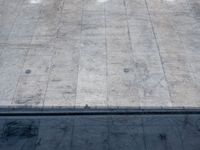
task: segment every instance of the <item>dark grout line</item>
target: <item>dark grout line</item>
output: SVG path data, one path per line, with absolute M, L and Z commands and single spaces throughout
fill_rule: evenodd
M 144 0 L 147 11 L 149 18 L 149 20 L 151 25 L 152 31 L 155 41 L 159 56 L 163 72 L 165 81 L 166 81 L 168 93 L 169 93 L 170 102 L 173 103 L 171 89 L 170 90 L 169 83 L 168 78 L 167 78 L 165 69 L 164 64 L 163 57 L 162 57 L 159 43 L 157 37 L 155 30 L 154 24 L 152 19 L 148 4 L 147 0 Z
M 109 91 L 108 76 L 108 50 L 107 35 L 107 24 L 106 9 L 106 3 L 104 3 L 104 21 L 105 35 L 105 45 L 106 59 L 106 100 L 108 108 L 109 106 L 109 97 L 108 94 L 109 96 Z
M 145 150 L 147 150 L 147 142 L 145 134 L 145 131 L 143 118 L 141 118 L 142 125 L 141 123 L 142 127 L 142 133 L 143 137 L 142 135 L 143 139 L 144 145 Z
M 185 115 L 200 114 L 200 110 L 191 110 L 187 111 L 183 110 L 161 111 L 151 111 L 145 110 L 147 111 L 127 111 L 129 112 L 121 111 L 95 111 L 91 111 L 83 112 L 85 111 L 69 112 L 34 112 L 4 112 L 0 113 L 0 117 L 7 116 L 16 116 L 14 117 L 21 116 L 56 116 L 96 116 L 102 115 L 106 116 L 115 115 L 150 115 Z

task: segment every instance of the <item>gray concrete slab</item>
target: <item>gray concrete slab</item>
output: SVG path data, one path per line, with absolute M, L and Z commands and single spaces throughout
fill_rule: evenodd
M 169 108 L 184 107 L 189 108 L 200 107 L 200 40 L 200 2 L 196 0 L 83 0 L 0 0 L 0 107 L 30 106 L 33 107 L 83 107 L 87 106 L 92 107 L 119 107 L 124 108 L 129 107 L 133 108 L 144 107 Z
M 125 150 L 135 149 L 140 150 L 164 150 L 168 149 L 173 150 L 200 150 L 200 145 L 199 141 L 200 137 L 200 115 L 182 115 L 125 115 L 121 116 L 119 115 L 111 116 L 113 115 L 103 116 L 61 116 L 57 117 L 53 116 L 23 117 L 0 117 L 0 146 L 1 150 L 21 150 L 25 149 L 36 150 L 42 150 L 46 149 L 51 150 L 65 150 L 84 149 L 91 150 L 95 149 L 116 150 L 114 149 Z

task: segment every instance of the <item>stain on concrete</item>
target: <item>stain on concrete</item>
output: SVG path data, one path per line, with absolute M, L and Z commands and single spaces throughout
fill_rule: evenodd
M 127 73 L 130 71 L 129 68 L 124 68 L 124 72 Z
M 31 72 L 30 68 L 29 70 L 28 68 L 25 72 L 26 74 L 30 74 Z
M 199 19 L 200 19 L 200 3 L 196 2 L 192 2 L 191 5 L 193 12 L 194 16 Z
M 159 133 L 159 138 L 164 141 L 165 140 L 167 140 L 167 135 L 165 133 L 161 133 L 160 135 Z
M 38 135 L 38 126 L 35 125 L 34 122 L 27 123 L 19 121 L 10 121 L 12 122 L 7 122 L 3 127 L 3 131 L 1 135 L 1 138 L 8 140 L 13 137 L 26 138 L 30 138 L 34 137 Z

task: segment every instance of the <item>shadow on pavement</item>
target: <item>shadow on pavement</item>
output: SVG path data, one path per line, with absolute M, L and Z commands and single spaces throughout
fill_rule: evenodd
M 164 109 L 166 110 L 152 109 L 141 110 L 121 109 L 116 110 L 108 109 L 90 109 L 81 109 L 82 111 L 75 109 L 68 110 L 64 109 L 60 109 L 60 111 L 52 110 L 38 111 L 40 110 L 25 112 L 17 110 L 9 113 L 2 113 L 0 116 L 0 150 L 81 150 L 134 150 L 132 149 L 141 150 L 200 150 L 200 115 L 198 109 L 194 110 L 190 109 L 186 110 L 181 110 Z M 14 113 L 18 113 L 18 115 L 14 115 Z

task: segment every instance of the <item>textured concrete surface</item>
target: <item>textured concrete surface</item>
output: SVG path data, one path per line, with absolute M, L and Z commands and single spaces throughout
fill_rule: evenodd
M 0 118 L 0 149 L 5 150 L 79 150 L 130 150 L 134 149 L 139 150 L 200 150 L 200 115 L 161 115 L 163 116 L 155 115 L 153 116 L 149 115 L 147 116 L 85 116 L 41 117 L 34 117 L 30 118 L 22 117 L 18 117 Z
M 34 106 L 38 107 L 57 106 L 72 107 L 76 106 L 123 107 L 196 107 L 200 107 L 200 0 L 0 0 L 0 106 Z M 103 136 L 104 127 L 100 127 L 101 132 L 99 136 Z

